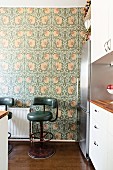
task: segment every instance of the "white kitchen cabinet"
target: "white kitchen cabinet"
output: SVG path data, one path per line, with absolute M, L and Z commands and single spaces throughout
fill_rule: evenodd
M 113 2 L 112 0 L 109 0 L 108 12 L 109 14 L 109 41 L 110 45 L 109 43 L 110 49 L 112 52 L 113 50 L 113 4 L 112 6 Z
M 108 128 L 108 132 L 107 137 L 108 141 L 107 144 L 108 142 L 107 151 L 108 149 L 107 158 L 107 170 L 112 170 L 113 168 L 113 113 L 111 113 L 109 112 Z
M 92 63 L 105 55 L 113 51 L 112 45 L 113 46 L 112 42 L 113 38 L 113 21 L 112 23 L 113 9 L 112 0 L 92 0 L 91 3 L 91 38 L 92 42 L 91 55 L 91 61 Z
M 105 53 L 104 44 L 107 40 L 108 36 L 107 34 L 108 30 L 108 22 L 107 13 L 106 0 L 92 0 L 91 3 L 91 34 L 92 46 L 91 53 L 92 51 L 91 56 L 92 56 L 91 58 L 91 62 L 93 62 L 100 58 L 100 57 L 104 56 Z
M 5 116 L 4 117 L 0 119 L 0 170 L 8 170 L 8 116 L 7 115 Z
M 113 113 L 110 112 L 92 103 L 90 103 L 90 138 L 89 155 L 92 162 L 96 170 L 113 170 Z
M 113 135 L 111 135 L 108 133 L 107 137 L 109 140 L 107 148 L 108 150 L 107 164 L 107 170 L 113 170 Z
M 107 170 L 107 140 L 106 135 L 107 137 L 107 130 L 108 116 L 107 111 L 91 103 L 90 110 L 91 110 L 90 115 L 90 137 L 89 154 L 90 158 L 96 170 Z

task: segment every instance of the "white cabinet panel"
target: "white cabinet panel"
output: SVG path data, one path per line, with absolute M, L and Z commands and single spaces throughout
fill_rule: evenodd
M 0 119 L 0 170 L 8 170 L 8 117 L 6 116 Z
M 90 157 L 93 164 L 96 170 L 106 170 L 107 168 L 107 157 L 105 147 L 106 149 L 107 144 L 105 139 L 106 133 L 102 133 L 104 132 L 100 130 L 98 135 L 96 136 L 95 137 L 95 133 L 92 137 L 90 148 Z M 103 134 L 103 136 L 100 135 Z
M 97 125 L 97 123 L 102 126 L 102 128 L 106 127 L 108 122 L 107 123 L 108 116 L 107 111 L 102 108 L 99 107 L 94 104 L 91 103 L 90 110 L 91 108 L 91 114 L 90 119 L 91 121 L 96 123 Z
M 92 54 L 91 62 L 93 62 L 97 60 L 106 54 L 106 50 L 107 48 L 105 43 L 107 42 L 108 38 L 108 10 L 107 5 L 108 7 L 108 2 L 105 0 L 92 0 L 91 3 L 91 32 L 92 48 L 92 52 L 91 56 Z
M 90 141 L 89 154 L 92 162 L 96 170 L 113 170 L 113 113 L 110 112 L 99 107 L 94 104 L 91 103 L 90 106 Z
M 108 151 L 107 156 L 107 170 L 112 170 L 113 168 L 113 113 L 111 113 L 109 112 L 108 128 L 107 140 L 108 138 L 107 147 Z
M 106 170 L 107 168 L 107 156 L 106 152 L 107 144 L 107 137 L 106 139 L 107 134 L 107 130 L 108 116 L 107 111 L 91 103 L 90 106 L 90 139 L 89 154 L 92 162 L 96 170 Z
M 97 60 L 104 56 L 113 51 L 113 9 L 112 0 L 92 0 L 91 3 L 91 38 L 92 42 L 91 55 L 91 61 L 92 63 Z
M 108 128 L 108 133 L 112 135 L 113 137 L 113 113 L 110 113 L 109 111 L 109 115 Z
M 110 51 L 113 51 L 113 4 L 112 6 L 113 2 L 112 0 L 109 0 L 109 5 L 108 9 L 109 15 L 109 41 L 110 45 L 109 43 L 110 49 Z
M 113 135 L 112 135 L 108 133 L 108 136 L 107 137 L 109 141 L 108 143 L 107 150 L 108 148 L 108 153 L 107 156 L 108 154 L 107 161 L 107 170 L 113 170 Z

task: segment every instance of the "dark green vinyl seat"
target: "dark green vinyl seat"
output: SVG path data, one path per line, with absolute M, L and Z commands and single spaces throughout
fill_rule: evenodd
M 29 114 L 28 117 L 29 120 L 32 121 L 40 122 L 41 121 L 48 121 L 52 119 L 52 117 L 53 117 L 51 112 L 47 111 L 39 111 L 41 112 L 37 111 L 36 112 L 32 112 L 32 114 Z
M 30 108 L 30 113 L 28 113 L 27 118 L 29 120 L 30 124 L 30 135 L 31 147 L 28 154 L 29 154 L 30 157 L 36 159 L 41 159 L 47 158 L 51 156 L 55 153 L 55 150 L 53 146 L 47 145 L 47 141 L 49 144 L 49 141 L 53 138 L 53 134 L 50 132 L 44 131 L 43 121 L 44 122 L 53 122 L 57 120 L 58 114 L 58 103 L 57 99 L 53 98 L 45 97 L 35 97 L 33 103 L 33 104 Z M 32 126 L 33 122 L 37 124 L 37 131 L 33 133 L 32 132 Z M 38 142 L 34 142 L 34 139 L 37 138 L 39 139 Z M 38 109 L 36 108 L 32 108 L 34 107 L 38 107 Z M 42 106 L 41 108 L 39 107 Z M 37 136 L 39 137 L 34 137 Z
M 8 109 L 8 107 L 12 107 L 14 104 L 14 98 L 6 97 L 0 97 L 0 105 L 4 106 L 5 108 L 3 109 L 7 111 Z M 11 146 L 10 142 L 8 142 L 8 154 L 11 153 L 12 149 L 12 144 Z M 9 111 L 8 114 L 8 120 L 12 118 L 12 112 Z M 9 132 L 8 132 L 8 136 L 9 134 L 8 139 L 12 138 L 11 137 L 11 133 Z

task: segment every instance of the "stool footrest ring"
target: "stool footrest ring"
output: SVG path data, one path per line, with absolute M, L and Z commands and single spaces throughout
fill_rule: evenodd
M 41 142 L 47 142 L 51 140 L 52 138 L 53 140 L 53 134 L 50 132 L 44 131 L 43 134 L 43 141 L 38 141 Z M 39 140 L 40 138 L 40 132 L 34 132 L 36 133 L 32 133 L 30 137 L 30 140 L 33 141 L 33 140 L 38 138 Z M 48 135 L 49 138 L 47 138 Z

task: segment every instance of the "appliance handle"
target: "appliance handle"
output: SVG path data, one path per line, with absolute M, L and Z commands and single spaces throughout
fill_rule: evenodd
M 76 92 L 77 96 L 77 104 L 78 102 L 78 95 L 79 83 L 79 78 L 77 77 L 76 83 L 77 82 L 76 91 L 77 93 Z

